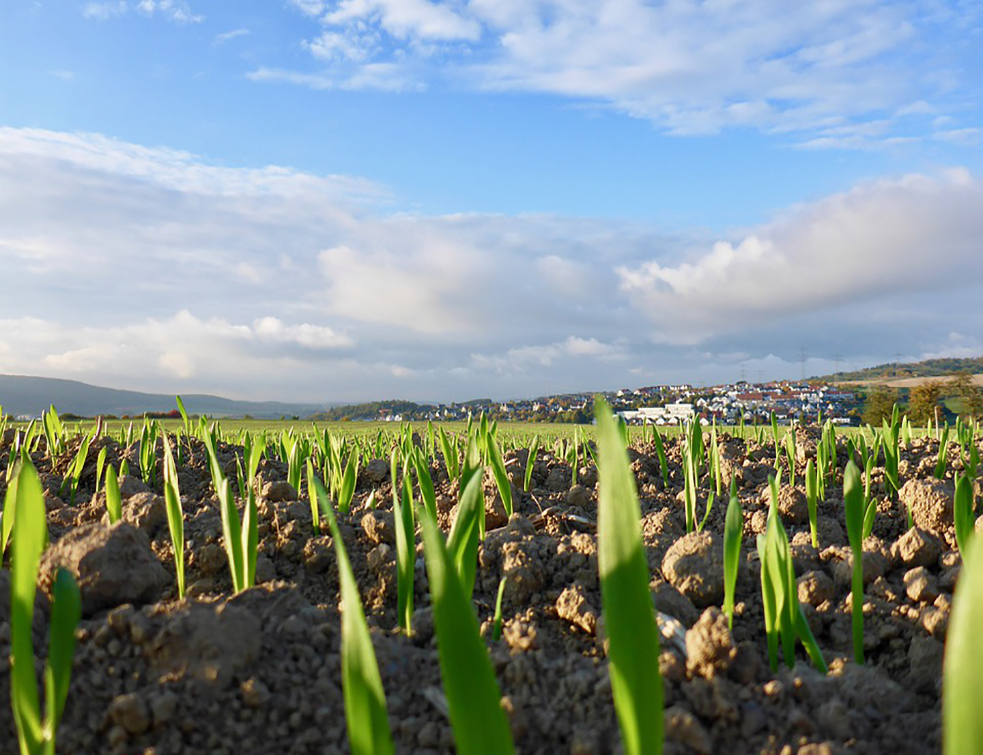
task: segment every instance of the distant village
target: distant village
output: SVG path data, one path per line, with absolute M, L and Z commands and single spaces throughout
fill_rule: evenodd
M 855 393 L 827 384 L 782 381 L 754 384 L 741 381 L 735 384 L 700 388 L 685 384 L 654 386 L 600 393 L 629 425 L 675 425 L 697 419 L 704 424 L 738 425 L 743 417 L 744 424 L 768 423 L 773 412 L 781 424 L 788 424 L 794 420 L 810 421 L 821 417 L 842 425 L 858 424 L 863 404 Z M 493 418 L 505 421 L 554 422 L 589 424 L 593 421 L 592 410 L 595 393 L 576 393 L 502 402 L 479 400 L 458 404 L 416 405 L 379 408 L 377 416 L 370 418 L 397 422 L 428 419 L 446 421 L 464 420 L 483 411 Z

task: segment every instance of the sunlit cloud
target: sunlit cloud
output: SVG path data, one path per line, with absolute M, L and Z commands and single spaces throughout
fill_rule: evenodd
M 7 284 L 0 333 L 0 373 L 60 376 L 148 390 L 226 393 L 245 398 L 328 401 L 400 396 L 427 400 L 518 396 L 659 382 L 726 379 L 772 367 L 797 375 L 802 365 L 795 355 L 806 344 L 813 368 L 842 361 L 890 358 L 899 348 L 916 354 L 972 351 L 983 331 L 983 267 L 977 245 L 983 234 L 983 185 L 966 169 L 883 178 L 777 213 L 770 221 L 706 242 L 706 231 L 668 234 L 657 227 L 617 220 L 476 214 L 438 215 L 394 213 L 386 208 L 386 189 L 356 177 L 322 176 L 274 166 L 258 170 L 214 166 L 194 155 L 89 135 L 0 128 L 0 259 Z

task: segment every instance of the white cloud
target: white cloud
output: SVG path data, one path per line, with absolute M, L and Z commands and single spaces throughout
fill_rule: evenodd
M 247 36 L 251 34 L 251 30 L 244 28 L 239 28 L 216 35 L 213 41 L 213 44 L 220 45 L 237 38 Z
M 983 186 L 961 170 L 936 178 L 917 175 L 871 183 L 794 210 L 736 243 L 721 241 L 692 261 L 670 264 L 655 262 L 619 267 L 622 289 L 637 307 L 647 311 L 659 328 L 653 338 L 674 343 L 697 343 L 709 337 L 757 325 L 772 318 L 833 307 L 847 301 L 883 297 L 916 290 L 941 290 L 946 286 L 979 286 L 983 278 L 983 264 L 977 240 L 983 235 Z
M 119 2 L 90 2 L 85 4 L 82 9 L 83 17 L 104 20 L 122 15 L 127 12 L 127 5 L 125 0 L 119 0 Z
M 185 0 L 139 0 L 137 7 L 142 12 L 151 16 L 159 12 L 163 16 L 178 23 L 201 23 L 204 19 L 203 15 L 195 14 Z
M 820 132 L 810 146 L 855 147 L 858 140 L 820 133 L 825 129 L 887 118 L 889 128 L 937 113 L 963 76 L 972 75 L 953 60 L 945 67 L 945 76 L 930 78 L 918 74 L 928 66 L 940 69 L 938 61 L 925 62 L 932 46 L 949 37 L 957 43 L 975 22 L 972 9 L 960 5 L 939 16 L 915 5 L 872 0 L 788 4 L 769 0 L 736 0 L 721 3 L 690 0 L 654 4 L 636 0 L 485 0 L 433 2 L 426 0 L 342 0 L 334 5 L 313 0 L 291 0 L 305 14 L 316 19 L 321 30 L 306 44 L 312 56 L 329 67 L 318 71 L 275 72 L 278 79 L 320 88 L 346 86 L 379 87 L 376 76 L 355 77 L 351 64 L 389 64 L 421 86 L 444 77 L 482 89 L 545 92 L 594 102 L 653 122 L 673 134 L 713 133 L 727 127 L 749 127 L 773 131 Z M 253 78 L 272 79 L 271 71 L 260 71 Z
M 764 224 L 708 244 L 703 231 L 687 237 L 621 221 L 540 216 L 391 214 L 378 199 L 385 191 L 356 178 L 316 176 L 273 166 L 258 170 L 214 167 L 189 154 L 119 142 L 100 136 L 0 128 L 0 267 L 4 271 L 4 321 L 0 322 L 0 372 L 54 375 L 151 390 L 195 390 L 257 398 L 364 399 L 398 395 L 428 400 L 537 395 L 553 390 L 602 388 L 715 375 L 736 379 L 739 358 L 750 362 L 772 353 L 798 375 L 798 347 L 807 345 L 811 359 L 892 357 L 895 351 L 934 353 L 983 340 L 983 269 L 978 244 L 983 235 L 983 186 L 967 169 L 875 181 L 789 210 Z M 952 331 L 966 337 L 953 345 Z

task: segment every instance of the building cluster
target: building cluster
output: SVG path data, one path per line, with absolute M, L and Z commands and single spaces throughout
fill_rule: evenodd
M 643 387 L 600 393 L 629 424 L 673 425 L 697 418 L 703 423 L 738 424 L 743 416 L 745 424 L 769 422 L 772 412 L 783 425 L 797 419 L 813 421 L 820 416 L 844 425 L 858 422 L 860 404 L 855 394 L 828 384 L 812 384 L 781 381 L 762 384 L 742 383 L 700 388 L 687 384 Z M 416 409 L 399 412 L 384 412 L 377 418 L 397 422 L 414 420 L 461 421 L 484 412 L 494 419 L 514 421 L 591 423 L 595 393 L 586 392 L 501 402 L 481 400 L 458 404 L 419 405 Z

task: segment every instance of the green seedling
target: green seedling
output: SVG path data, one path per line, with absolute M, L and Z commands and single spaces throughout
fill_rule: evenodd
M 503 622 L 503 611 L 502 606 L 504 593 L 507 581 L 507 577 L 503 576 L 500 581 L 497 594 L 493 619 L 492 634 L 492 641 L 496 642 L 501 638 Z
M 428 460 L 421 449 L 409 445 L 405 450 L 409 457 L 413 462 L 422 502 L 428 513 L 436 519 L 437 514 L 435 489 L 430 472 Z
M 501 696 L 492 664 L 487 652 L 465 587 L 459 578 L 436 522 L 423 511 L 421 515 L 424 549 L 442 679 L 457 750 L 461 755 L 509 755 L 514 749 L 509 723 L 501 706 Z
M 777 504 L 781 478 L 768 477 L 771 500 L 765 534 L 757 537 L 757 548 L 761 565 L 761 586 L 770 666 L 773 671 L 777 671 L 779 639 L 786 665 L 790 667 L 794 664 L 794 647 L 796 638 L 801 642 L 815 667 L 825 673 L 828 669 L 799 604 L 790 546 L 787 535 L 778 513 Z
M 844 498 L 847 533 L 851 549 L 853 566 L 852 577 L 852 626 L 855 663 L 864 664 L 863 647 L 863 566 L 862 562 L 863 546 L 864 493 L 861 489 L 860 474 L 858 469 L 851 459 L 847 464 L 844 473 Z
M 408 474 L 404 474 L 400 495 L 394 495 L 394 518 L 396 527 L 397 615 L 400 627 L 409 636 L 412 632 L 413 596 L 416 552 L 415 551 L 415 520 L 413 506 L 412 491 Z
M 733 628 L 733 621 L 735 602 L 735 594 L 744 524 L 742 511 L 736 489 L 736 480 L 732 478 L 728 505 L 725 517 L 724 542 L 724 581 L 725 595 L 722 610 L 728 617 L 729 628 Z
M 983 718 L 980 714 L 980 696 L 983 689 L 983 665 L 979 661 L 979 629 L 983 624 L 983 549 L 978 538 L 974 538 L 963 553 L 963 565 L 955 591 L 945 646 L 944 666 L 942 675 L 943 749 L 945 755 L 978 755 L 983 737 Z
M 459 473 L 458 462 L 458 456 L 456 442 L 448 438 L 442 427 L 438 427 L 438 434 L 439 440 L 447 474 L 449 479 L 456 479 Z
M 446 547 L 466 596 L 472 596 L 476 573 L 478 546 L 482 537 L 481 526 L 485 516 L 482 482 L 483 475 L 480 466 L 471 475 L 460 497 L 457 513 L 448 536 Z
M 964 473 L 958 477 L 955 489 L 954 502 L 954 520 L 957 543 L 960 553 L 965 554 L 970 540 L 974 533 L 976 516 L 975 512 L 973 483 L 971 477 Z
M 486 438 L 488 460 L 507 516 L 511 517 L 513 510 L 512 487 L 500 448 L 493 434 L 489 434 Z
M 817 507 L 819 480 L 820 477 L 811 457 L 807 462 L 805 473 L 805 485 L 812 546 L 818 550 L 817 515 Z
M 532 476 L 539 448 L 540 441 L 540 437 L 537 433 L 533 439 L 528 452 L 524 474 L 523 491 L 529 493 Z
M 395 752 L 387 714 L 384 690 L 355 578 L 334 513 L 330 504 L 330 499 L 322 484 L 315 478 L 315 492 L 332 534 L 335 546 L 341 592 L 342 614 L 342 680 L 349 745 L 354 755 L 386 755 Z
M 669 486 L 668 475 L 668 467 L 665 449 L 663 439 L 657 428 L 653 424 L 653 440 L 656 449 L 660 467 L 660 471 L 663 483 L 663 489 L 667 491 Z
M 649 585 L 649 572 L 641 535 L 640 510 L 634 478 L 628 460 L 625 441 L 606 402 L 599 398 L 595 402 L 599 453 L 598 563 L 606 631 L 609 641 L 609 672 L 623 749 L 629 755 L 660 754 L 663 746 L 663 684 L 659 669 L 660 644 Z
M 179 599 L 183 599 L 185 595 L 184 544 L 184 527 L 177 473 L 169 441 L 166 434 L 163 438 L 164 454 L 164 488 L 167 517 L 173 548 Z
M 105 492 L 105 503 L 110 525 L 121 520 L 122 516 L 122 506 L 121 495 L 116 472 L 114 466 L 110 465 L 106 471 Z
M 35 672 L 32 628 L 38 568 L 47 537 L 46 512 L 39 479 L 33 465 L 24 462 L 19 470 L 16 494 L 13 539 L 14 545 L 11 569 L 11 592 L 10 619 L 11 665 L 10 678 L 11 700 L 21 755 L 54 755 L 56 731 L 67 699 L 75 647 L 75 631 L 81 615 L 81 602 L 79 590 L 71 574 L 63 567 L 57 571 L 53 587 L 53 597 L 50 620 L 50 646 L 44 672 L 45 713 L 42 719 L 38 687 Z

